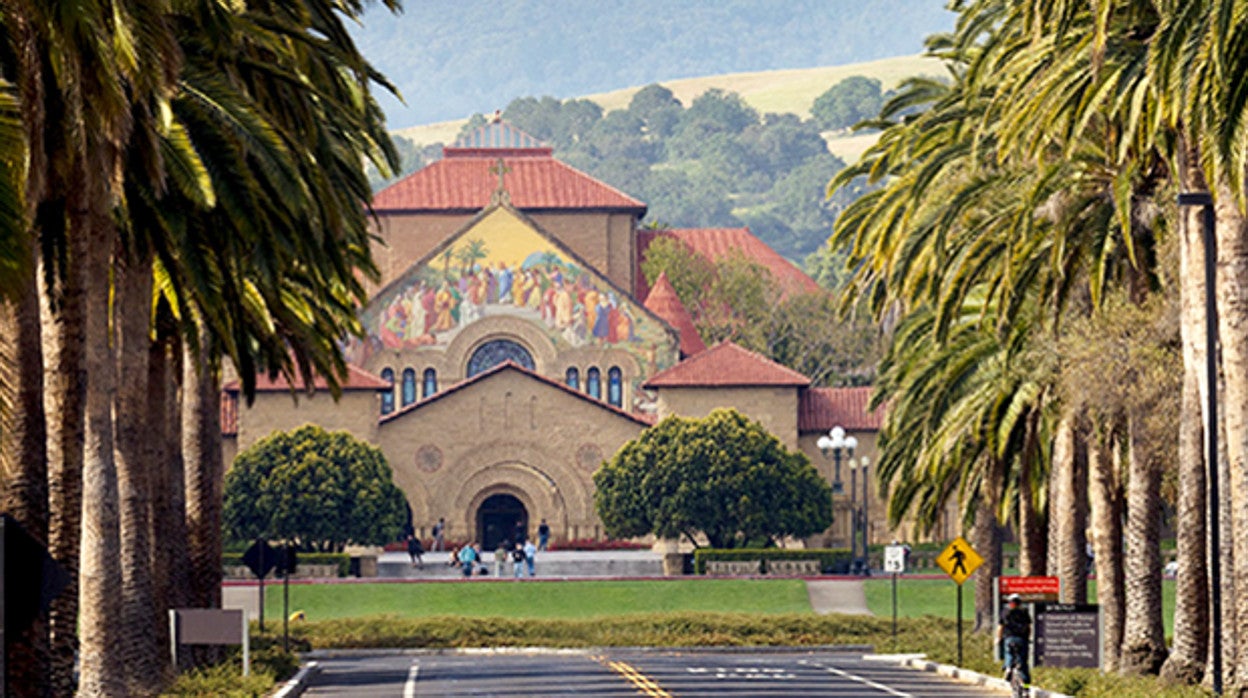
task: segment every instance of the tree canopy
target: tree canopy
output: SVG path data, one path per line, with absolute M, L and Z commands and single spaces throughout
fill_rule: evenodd
M 240 453 L 226 476 L 223 516 L 226 538 L 240 543 L 257 538 L 290 540 L 309 550 L 340 551 L 346 544 L 381 545 L 399 539 L 406 521 L 406 500 L 391 479 L 391 469 L 380 450 L 343 432 L 329 432 L 310 424 L 293 431 L 276 433 Z
M 832 130 L 849 128 L 862 121 L 875 118 L 879 112 L 883 99 L 880 80 L 859 76 L 851 76 L 831 87 L 814 101 L 811 110 L 814 121 L 823 129 Z
M 831 524 L 831 488 L 801 452 L 791 452 L 757 422 L 732 409 L 719 409 L 704 418 L 668 417 L 620 449 L 594 476 L 596 508 L 610 537 L 633 537 L 651 534 L 666 538 L 685 537 L 697 546 L 700 533 L 713 548 L 729 548 L 769 541 L 785 536 L 806 537 L 824 530 Z

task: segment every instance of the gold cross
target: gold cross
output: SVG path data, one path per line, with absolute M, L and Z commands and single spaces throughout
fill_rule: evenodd
M 489 168 L 489 172 L 498 176 L 498 186 L 491 198 L 491 205 L 502 204 L 510 204 L 510 197 L 505 187 L 504 175 L 512 170 L 507 166 L 502 158 L 499 158 L 494 165 Z

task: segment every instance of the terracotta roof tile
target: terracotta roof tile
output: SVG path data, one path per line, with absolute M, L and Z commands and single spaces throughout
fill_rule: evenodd
M 758 386 L 780 386 L 809 387 L 810 379 L 800 373 L 730 342 L 722 342 L 655 375 L 644 384 L 644 388 Z
M 348 372 L 346 380 L 342 385 L 343 390 L 384 390 L 392 388 L 391 384 L 372 374 L 362 369 L 352 365 L 347 365 Z M 257 375 L 256 386 L 256 392 L 281 392 L 290 390 L 290 384 L 280 375 L 275 379 L 271 379 L 265 374 Z M 241 384 L 237 379 L 223 386 L 223 390 L 235 393 L 241 391 Z M 313 380 L 316 390 L 328 390 L 328 385 L 323 377 L 318 376 Z M 306 389 L 301 385 L 300 390 Z
M 706 350 L 706 346 L 700 336 L 688 311 L 678 297 L 665 272 L 661 272 L 646 298 L 645 307 L 663 319 L 680 334 L 680 351 L 686 357 L 694 355 Z
M 848 388 L 813 388 L 803 391 L 799 403 L 798 428 L 800 433 L 811 432 L 825 432 L 836 426 L 841 426 L 850 431 L 877 431 L 881 428 L 883 419 L 883 409 L 868 411 L 872 387 L 850 387 Z
M 514 206 L 519 209 L 624 209 L 644 213 L 645 204 L 612 187 L 553 158 L 548 149 L 527 151 L 519 150 L 497 151 L 486 149 L 471 149 L 457 153 L 448 148 L 448 155 L 379 192 L 374 196 L 373 207 L 378 213 L 412 211 L 465 211 L 483 209 L 491 203 L 491 196 L 497 188 L 497 175 L 489 172 L 501 156 L 509 170 L 504 175 L 504 183 Z
M 713 262 L 726 258 L 735 252 L 739 252 L 749 259 L 765 266 L 771 273 L 786 295 L 817 292 L 823 289 L 810 277 L 794 264 L 780 255 L 751 233 L 748 227 L 738 228 L 713 228 L 646 230 L 639 231 L 637 241 L 638 251 L 637 264 L 644 260 L 646 249 L 655 238 L 662 236 L 678 240 L 684 243 L 693 251 Z M 645 280 L 638 267 L 636 274 L 639 298 L 646 295 Z

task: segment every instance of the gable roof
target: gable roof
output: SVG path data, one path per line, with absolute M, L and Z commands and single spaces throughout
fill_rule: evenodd
M 376 213 L 396 213 L 430 211 L 463 212 L 480 210 L 490 204 L 492 195 L 498 188 L 498 174 L 490 171 L 501 158 L 505 163 L 504 185 L 515 207 L 527 210 L 611 210 L 632 212 L 639 217 L 645 214 L 646 205 L 613 187 L 555 159 L 550 148 L 506 122 L 496 120 L 459 139 L 456 144 L 443 148 L 443 158 L 411 174 L 376 194 L 372 204 Z
M 388 390 L 393 387 L 390 383 L 356 366 L 348 364 L 346 380 L 341 383 L 342 391 L 363 390 Z M 275 378 L 271 378 L 266 374 L 257 374 L 256 379 L 256 392 L 288 392 L 292 389 L 290 383 L 280 375 Z M 241 381 L 233 380 L 223 386 L 222 390 L 233 393 L 238 393 L 241 389 Z M 328 384 L 324 377 L 317 375 L 314 380 L 313 388 L 318 391 L 328 390 Z M 300 380 L 297 390 L 306 391 L 306 385 Z
M 523 367 L 511 361 L 506 361 L 474 376 L 461 381 L 431 396 L 423 398 L 394 412 L 381 417 L 379 422 L 383 424 L 408 414 L 486 380 L 505 371 L 515 371 L 529 378 L 569 394 L 594 406 L 630 420 L 642 426 L 650 426 L 654 423 L 640 415 L 636 415 L 597 399 L 554 380 Z
M 830 388 L 811 388 L 803 392 L 799 400 L 798 427 L 799 433 L 812 432 L 825 432 L 838 425 L 849 431 L 878 431 L 882 426 L 884 409 L 869 410 L 870 398 L 873 387 Z
M 808 275 L 761 240 L 752 234 L 748 227 L 735 228 L 695 228 L 681 229 L 639 230 L 637 238 L 637 296 L 642 297 L 646 293 L 644 276 L 639 269 L 651 242 L 660 236 L 678 240 L 709 261 L 716 262 L 737 253 L 768 268 L 785 295 L 822 292 L 822 288 Z
M 703 387 L 761 387 L 765 386 L 804 387 L 811 385 L 810 379 L 800 373 L 731 342 L 722 342 L 655 375 L 644 384 L 643 388 Z
M 665 272 L 661 272 L 646 298 L 644 306 L 663 319 L 680 334 L 680 351 L 686 357 L 694 355 L 706 350 L 706 346 L 701 338 L 687 309 L 679 299 Z

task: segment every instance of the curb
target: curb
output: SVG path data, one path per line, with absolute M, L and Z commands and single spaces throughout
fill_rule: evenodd
M 986 675 L 955 666 L 940 664 L 926 660 L 923 655 L 874 655 L 866 658 L 880 661 L 895 662 L 899 665 L 929 673 L 935 673 L 965 683 L 1002 690 L 1007 692 L 1011 690 L 1010 684 L 1001 678 Z M 1031 687 L 1028 694 L 1032 698 L 1073 698 L 1070 696 L 1041 688 Z
M 323 660 L 372 656 L 441 656 L 456 655 L 463 656 L 540 654 L 545 655 L 588 655 L 611 651 L 646 653 L 679 652 L 689 654 L 722 654 L 744 652 L 763 653 L 868 652 L 872 649 L 870 645 L 840 645 L 784 646 L 679 646 L 556 648 L 546 647 L 442 648 L 386 648 L 364 649 L 320 649 L 303 653 L 304 657 Z
M 309 679 L 320 672 L 321 668 L 317 661 L 311 661 L 301 667 L 294 677 L 289 680 L 276 692 L 272 696 L 272 698 L 295 698 L 301 695 L 307 687 L 306 684 Z

